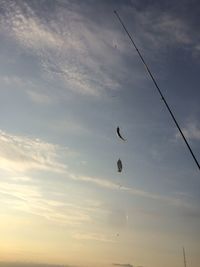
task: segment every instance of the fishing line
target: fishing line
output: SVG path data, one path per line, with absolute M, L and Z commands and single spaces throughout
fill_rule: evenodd
M 193 152 L 189 144 L 186 139 L 186 138 L 181 129 L 174 115 L 169 106 L 160 89 L 154 77 L 144 59 L 134 41 L 124 24 L 116 10 L 114 12 L 119 21 L 127 34 L 138 54 L 147 71 L 155 86 L 157 90 L 161 97 L 161 98 L 166 106 L 172 118 L 180 133 L 184 141 L 192 156 L 199 170 L 200 170 L 200 165 Z
M 186 264 L 186 257 L 185 252 L 185 248 L 183 246 L 183 253 L 184 267 L 188 266 Z

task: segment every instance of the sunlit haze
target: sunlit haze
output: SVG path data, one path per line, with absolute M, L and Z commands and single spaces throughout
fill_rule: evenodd
M 188 266 L 200 267 L 200 172 L 146 71 L 139 57 L 112 10 L 117 10 L 134 39 L 148 64 L 177 119 L 196 157 L 200 162 L 200 35 L 199 31 L 200 19 L 200 1 L 184 0 L 180 1 L 138 0 L 116 1 L 70 0 L 0 0 L 0 261 L 3 267 L 42 267 L 46 264 L 85 267 L 180 267 L 184 266 L 183 251 L 184 246 Z M 117 165 L 119 158 L 122 166 Z M 127 141 L 121 140 L 120 135 Z

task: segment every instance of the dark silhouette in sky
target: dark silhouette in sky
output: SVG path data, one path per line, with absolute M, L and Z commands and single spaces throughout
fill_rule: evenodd
M 122 134 L 121 136 L 119 125 L 117 128 L 117 133 L 118 137 L 124 141 L 126 141 L 126 139 L 122 137 Z

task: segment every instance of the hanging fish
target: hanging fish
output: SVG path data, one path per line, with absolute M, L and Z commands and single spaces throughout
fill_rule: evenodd
M 122 137 L 122 134 L 121 136 L 119 125 L 117 128 L 117 133 L 118 137 L 124 141 L 126 141 L 126 139 Z
M 122 163 L 120 159 L 117 161 L 118 172 L 121 172 L 122 170 Z

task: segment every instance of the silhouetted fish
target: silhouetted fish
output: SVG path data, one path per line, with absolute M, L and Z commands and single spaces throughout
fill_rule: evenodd
M 117 161 L 118 172 L 121 172 L 122 170 L 122 163 L 120 159 Z
M 120 133 L 120 129 L 121 128 L 117 127 L 117 133 L 118 137 L 124 141 L 126 141 L 126 139 L 124 139 Z

